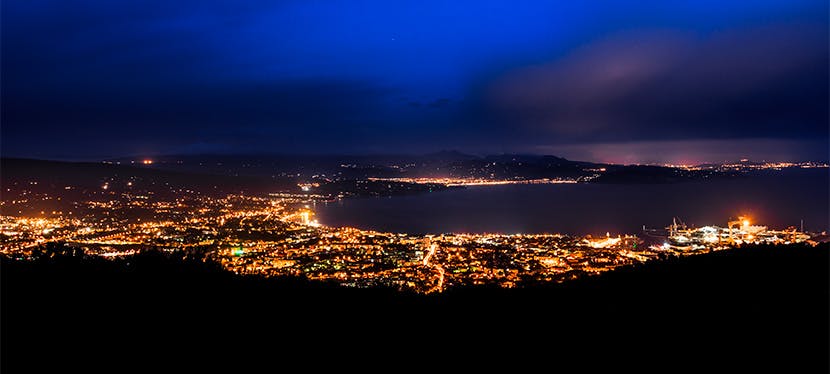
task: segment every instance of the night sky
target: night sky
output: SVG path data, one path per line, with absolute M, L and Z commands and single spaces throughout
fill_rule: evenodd
M 612 162 L 702 162 L 741 158 L 789 160 L 828 159 L 828 2 L 787 0 L 775 1 L 482 1 L 240 1 L 180 0 L 146 1 L 8 0 L 2 2 L 2 155 L 42 158 L 85 159 L 141 154 L 200 153 L 423 153 L 449 149 L 481 154 L 509 152 L 554 154 L 575 159 Z

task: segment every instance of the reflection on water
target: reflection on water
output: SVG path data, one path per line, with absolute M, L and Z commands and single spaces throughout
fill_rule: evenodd
M 556 232 L 578 234 L 639 233 L 643 225 L 650 227 L 666 227 L 673 217 L 681 217 L 687 224 L 698 226 L 713 224 L 725 226 L 727 219 L 740 215 L 752 216 L 754 222 L 776 228 L 799 225 L 803 218 L 806 231 L 828 230 L 828 169 L 792 171 L 717 181 L 671 184 L 625 185 L 568 184 L 487 186 L 409 196 L 351 199 L 316 206 L 317 217 L 323 225 L 350 226 L 383 231 L 419 233 L 462 232 L 480 232 L 523 233 Z

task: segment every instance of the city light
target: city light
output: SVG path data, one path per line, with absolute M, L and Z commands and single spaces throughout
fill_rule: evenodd
M 551 179 L 531 179 L 509 180 L 478 179 L 470 178 L 367 178 L 371 181 L 383 181 L 404 183 L 425 184 L 439 184 L 452 187 L 461 186 L 489 186 L 515 184 L 547 184 L 578 183 L 579 179 L 569 179 L 565 178 Z
M 206 260 L 215 262 L 232 273 L 266 276 L 300 276 L 313 280 L 330 281 L 349 287 L 388 287 L 424 293 L 442 292 L 451 288 L 489 284 L 510 288 L 536 282 L 557 282 L 603 272 L 668 256 L 683 256 L 729 249 L 739 245 L 760 243 L 779 244 L 810 242 L 810 235 L 793 229 L 773 230 L 752 224 L 751 219 L 743 216 L 727 221 L 726 228 L 710 225 L 690 229 L 676 222 L 667 228 L 662 244 L 653 244 L 636 235 L 604 233 L 600 236 L 561 234 L 446 233 L 435 235 L 417 235 L 325 226 L 316 219 L 313 206 L 330 196 L 299 193 L 272 193 L 261 196 L 242 194 L 210 196 L 192 190 L 171 187 L 167 194 L 135 187 L 120 191 L 109 186 L 138 185 L 131 178 L 121 183 L 110 177 L 96 191 L 80 190 L 86 197 L 59 209 L 41 210 L 42 203 L 58 201 L 62 196 L 25 194 L 3 202 L 22 216 L 0 215 L 0 231 L 4 236 L 0 254 L 20 259 L 29 258 L 38 247 L 48 243 L 63 243 L 82 249 L 86 256 L 118 259 L 148 251 L 190 251 L 198 248 Z M 475 185 L 485 181 L 426 178 L 407 182 Z M 570 183 L 557 180 L 538 181 L 493 181 L 497 183 Z M 319 186 L 311 183 L 298 186 L 312 190 Z

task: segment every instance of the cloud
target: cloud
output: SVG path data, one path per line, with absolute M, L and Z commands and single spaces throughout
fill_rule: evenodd
M 601 162 L 629 164 L 643 163 L 697 164 L 711 162 L 736 161 L 745 157 L 755 161 L 764 160 L 787 161 L 827 161 L 827 141 L 818 139 L 809 140 L 748 138 L 746 139 L 706 139 L 626 142 L 549 145 L 538 146 L 531 149 L 534 153 L 553 154 L 575 160 L 589 160 Z
M 454 149 L 476 149 L 482 152 L 522 151 L 537 145 L 653 140 L 724 138 L 827 138 L 827 16 L 814 16 L 815 9 L 825 10 L 827 4 L 758 4 L 714 9 L 709 3 L 666 7 L 668 15 L 628 4 L 612 5 L 605 11 L 615 18 L 631 18 L 623 24 L 604 18 L 590 5 L 506 7 L 498 12 L 460 2 L 437 7 L 429 2 L 415 4 L 416 14 L 380 1 L 378 6 L 355 7 L 344 3 L 311 4 L 300 1 L 170 1 L 116 2 L 100 0 L 2 1 L 0 139 L 4 154 L 46 157 L 57 154 L 90 154 L 110 156 L 120 153 L 205 150 L 346 152 Z M 591 42 L 574 51 L 575 44 L 642 27 L 667 27 L 673 30 L 630 32 Z M 748 30 L 747 17 L 755 24 L 803 22 L 796 24 Z M 528 67 L 527 61 L 543 61 Z
M 802 25 L 716 33 L 703 38 L 665 31 L 642 32 L 622 35 L 589 45 L 564 58 L 511 71 L 493 82 L 488 89 L 487 101 L 494 112 L 507 122 L 519 126 L 517 130 L 545 135 L 553 141 L 583 141 L 712 138 L 747 138 L 770 137 L 797 138 L 827 136 L 828 68 L 827 33 Z
M 373 111 L 387 96 L 390 90 L 369 82 L 319 78 L 256 83 L 248 82 L 212 82 L 201 85 L 177 85 L 155 90 L 108 91 L 88 88 L 77 92 L 44 91 L 32 96 L 18 93 L 4 98 L 3 122 L 15 125 L 3 127 L 4 151 L 21 152 L 43 142 L 55 144 L 51 134 L 61 134 L 63 140 L 77 149 L 96 149 L 96 154 L 111 154 L 175 148 L 183 144 L 209 144 L 220 147 L 235 147 L 239 150 L 269 150 L 278 147 L 290 152 L 314 142 L 320 148 L 360 138 L 367 129 L 365 124 L 374 122 Z

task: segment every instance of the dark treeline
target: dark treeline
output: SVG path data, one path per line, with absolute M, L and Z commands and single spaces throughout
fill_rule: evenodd
M 503 366 L 512 372 L 537 366 L 553 372 L 562 366 L 594 372 L 601 368 L 670 371 L 694 369 L 712 371 L 786 370 L 790 372 L 827 372 L 830 288 L 828 284 L 828 244 L 816 248 L 798 245 L 779 247 L 758 246 L 683 258 L 672 258 L 566 283 L 507 290 L 487 287 L 454 290 L 438 295 L 423 296 L 386 289 L 353 289 L 296 278 L 266 279 L 233 275 L 202 259 L 197 252 L 186 255 L 151 252 L 115 261 L 84 257 L 79 251 L 58 245 L 42 248 L 36 261 L 2 261 L 2 372 L 39 372 L 47 369 L 120 371 L 135 368 L 158 371 L 216 369 L 226 365 L 247 367 L 263 365 L 270 371 L 285 371 L 288 366 L 312 371 L 349 367 L 370 370 L 397 371 L 424 366 L 425 370 L 480 367 L 493 369 Z

